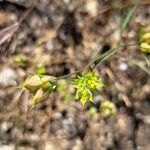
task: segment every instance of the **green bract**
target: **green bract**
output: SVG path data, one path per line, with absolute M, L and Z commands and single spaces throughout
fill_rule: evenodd
M 43 102 L 47 100 L 50 94 L 50 92 L 46 91 L 45 91 L 41 88 L 37 90 L 32 99 L 33 106 L 34 105 L 35 105 L 39 103 Z
M 93 99 L 92 92 L 96 92 L 98 89 L 98 88 L 103 86 L 102 82 L 100 80 L 100 76 L 93 72 L 89 72 L 87 73 L 82 76 L 78 76 L 78 78 L 73 80 L 73 84 L 76 89 L 77 89 L 76 92 L 76 99 L 80 100 L 80 102 L 84 105 L 87 101 L 88 100 L 93 102 Z

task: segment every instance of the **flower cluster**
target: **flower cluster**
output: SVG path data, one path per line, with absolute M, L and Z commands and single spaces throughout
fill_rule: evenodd
M 150 32 L 145 32 L 144 29 L 142 29 L 140 37 L 140 47 L 142 52 L 146 53 L 150 53 Z
M 110 101 L 109 100 L 105 100 L 101 105 L 101 115 L 104 117 L 108 117 L 112 116 L 116 113 L 117 109 L 115 105 Z
M 29 91 L 33 96 L 32 101 L 33 105 L 35 105 L 42 102 L 47 100 L 50 94 L 54 89 L 56 86 L 56 81 L 57 81 L 55 77 L 47 75 L 34 75 L 26 79 L 24 83 L 22 84 L 22 88 L 23 87 Z
M 97 89 L 103 86 L 103 84 L 100 80 L 100 76 L 93 72 L 89 72 L 81 76 L 78 76 L 78 78 L 73 80 L 73 84 L 76 89 L 77 89 L 76 92 L 76 99 L 80 100 L 80 101 L 84 106 L 87 101 L 88 100 L 92 102 L 93 102 L 93 97 L 92 92 L 96 92 L 99 90 Z

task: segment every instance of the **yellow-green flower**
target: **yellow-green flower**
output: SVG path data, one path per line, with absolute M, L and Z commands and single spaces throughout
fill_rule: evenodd
M 143 28 L 140 35 L 140 48 L 142 52 L 146 53 L 150 53 L 150 32 L 145 32 Z
M 93 98 L 93 94 L 91 93 L 98 92 L 98 88 L 101 88 L 103 86 L 103 82 L 102 84 L 101 79 L 99 75 L 93 72 L 88 72 L 83 75 L 82 76 L 78 76 L 78 78 L 73 80 L 73 84 L 76 89 L 76 99 L 77 99 L 83 104 L 81 105 L 86 105 L 84 104 L 88 101 L 94 102 Z

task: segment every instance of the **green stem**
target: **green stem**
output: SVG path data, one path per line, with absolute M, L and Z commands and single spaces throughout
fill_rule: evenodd
M 81 72 L 86 69 L 89 65 L 89 62 L 87 65 L 80 69 L 72 73 L 62 76 L 57 78 L 57 80 L 66 78 Z
M 115 48 L 113 48 L 99 56 L 91 61 L 85 66 L 82 68 L 72 73 L 62 76 L 57 78 L 57 80 L 62 79 L 64 79 L 76 74 L 81 72 L 88 68 L 89 67 L 91 67 L 93 69 L 99 64 L 103 63 L 105 61 L 118 51 L 119 49 L 127 46 L 134 46 L 138 45 L 135 43 L 131 43 L 133 44 L 128 44 L 119 46 Z M 92 67 L 90 66 L 95 65 Z

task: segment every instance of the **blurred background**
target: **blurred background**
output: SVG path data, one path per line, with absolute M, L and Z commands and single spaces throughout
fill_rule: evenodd
M 94 95 L 94 99 L 95 103 L 88 102 L 84 107 L 75 99 L 75 91 L 70 80 L 60 80 L 56 89 L 50 96 L 46 102 L 38 105 L 30 112 L 27 111 L 30 104 L 31 98 L 28 92 L 20 90 L 17 86 L 21 83 L 30 75 L 35 74 L 47 74 L 59 77 L 73 72 L 83 67 L 93 58 L 106 52 L 111 48 L 117 47 L 118 44 L 138 43 L 138 33 L 139 25 L 143 25 L 150 30 L 150 5 L 136 5 L 128 7 L 122 9 L 122 6 L 133 3 L 133 1 L 127 0 L 44 0 L 0 0 L 0 29 L 11 25 L 20 20 L 24 13 L 30 8 L 34 6 L 33 10 L 28 15 L 20 24 L 19 28 L 12 36 L 11 41 L 3 43 L 0 48 L 0 150 L 138 150 L 150 150 L 150 86 L 150 70 L 146 69 L 146 61 L 137 46 L 129 47 L 127 46 L 119 51 L 108 60 L 94 69 L 101 76 L 103 81 L 106 86 L 102 89 L 101 94 Z M 134 63 L 129 60 L 134 59 Z

